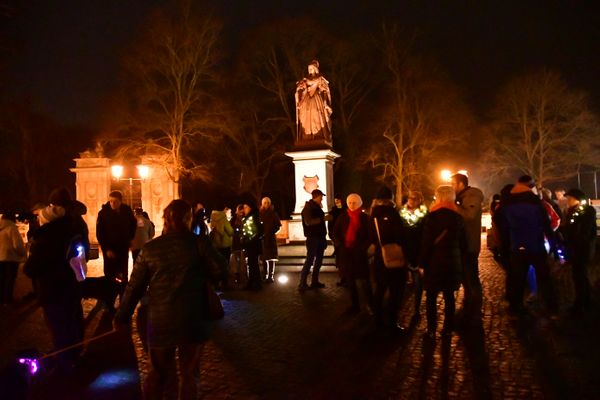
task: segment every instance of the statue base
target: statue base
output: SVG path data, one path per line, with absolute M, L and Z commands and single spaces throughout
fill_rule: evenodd
M 300 214 L 306 202 L 312 198 L 311 193 L 314 189 L 320 189 L 325 195 L 323 202 L 323 208 L 326 213 L 333 205 L 334 201 L 333 197 L 334 193 L 333 178 L 333 165 L 335 160 L 341 156 L 329 149 L 317 149 L 315 150 L 307 150 L 288 152 L 284 154 L 292 159 L 294 164 L 295 174 L 295 194 L 296 198 L 294 210 L 292 218 L 289 222 L 289 240 L 294 241 L 299 240 L 301 241 L 305 240 L 303 232 Z

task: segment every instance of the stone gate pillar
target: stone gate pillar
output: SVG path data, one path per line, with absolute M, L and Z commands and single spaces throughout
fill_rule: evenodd
M 163 224 L 162 214 L 164 209 L 171 201 L 180 197 L 179 190 L 179 185 L 175 183 L 169 173 L 165 157 L 147 155 L 142 157 L 142 164 L 149 167 L 149 176 L 141 182 L 142 194 L 142 207 L 148 213 L 151 220 L 155 224 L 156 236 L 162 234 Z
M 83 217 L 88 226 L 90 242 L 94 244 L 98 243 L 96 235 L 96 224 L 97 216 L 103 204 L 107 201 L 111 188 L 110 159 L 102 157 L 88 157 L 85 153 L 81 153 L 80 158 L 74 159 L 77 167 L 69 169 L 76 174 L 76 199 L 84 204 L 87 208 L 87 212 Z

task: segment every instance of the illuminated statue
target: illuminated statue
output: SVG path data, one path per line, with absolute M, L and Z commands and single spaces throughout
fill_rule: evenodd
M 313 60 L 308 66 L 308 75 L 297 83 L 295 96 L 296 106 L 296 113 L 297 131 L 296 144 L 301 145 L 322 144 L 332 145 L 331 124 L 331 117 L 332 112 L 331 103 L 331 97 L 329 87 L 329 83 L 319 72 L 319 64 L 317 60 Z

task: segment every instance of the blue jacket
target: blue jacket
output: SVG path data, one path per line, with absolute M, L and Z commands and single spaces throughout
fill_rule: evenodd
M 552 244 L 554 235 L 550 225 L 550 220 L 544 207 L 540 199 L 531 191 L 523 191 L 513 192 L 499 210 L 501 214 L 499 220 L 502 237 L 508 239 L 510 246 L 510 250 L 514 252 L 524 252 L 530 254 L 537 254 L 546 253 L 545 242 L 545 236 Z

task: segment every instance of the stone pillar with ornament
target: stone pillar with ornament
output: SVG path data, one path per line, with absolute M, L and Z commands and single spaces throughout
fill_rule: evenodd
M 301 220 L 301 212 L 306 202 L 312 198 L 311 193 L 314 189 L 320 189 L 325 195 L 323 202 L 324 211 L 327 212 L 333 205 L 333 196 L 334 192 L 333 177 L 333 165 L 335 161 L 340 155 L 328 149 L 320 150 L 307 150 L 290 152 L 284 153 L 293 160 L 295 172 L 295 205 L 293 214 L 288 227 L 290 241 L 300 241 L 305 240 Z
M 142 191 L 142 207 L 148 213 L 151 220 L 155 225 L 156 236 L 161 234 L 163 227 L 163 211 L 170 202 L 175 199 L 180 198 L 179 185 L 174 180 L 174 173 L 169 169 L 167 159 L 161 156 L 146 155 L 142 157 L 142 164 L 149 167 L 148 177 L 141 182 Z
M 89 232 L 89 239 L 91 243 L 97 244 L 96 229 L 96 222 L 98 214 L 102 206 L 108 199 L 111 187 L 110 158 L 100 157 L 92 152 L 87 151 L 80 154 L 80 158 L 74 159 L 77 167 L 69 169 L 76 174 L 76 199 L 84 204 L 87 208 L 87 212 L 83 217 L 88 226 Z

